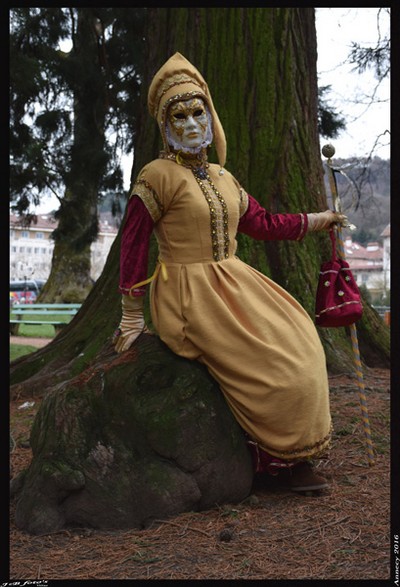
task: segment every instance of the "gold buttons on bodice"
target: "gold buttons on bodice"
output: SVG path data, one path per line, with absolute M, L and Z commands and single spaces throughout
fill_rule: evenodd
M 199 170 L 193 169 L 193 173 L 199 186 L 202 191 L 209 206 L 210 212 L 211 240 L 214 261 L 219 261 L 229 257 L 229 242 L 228 219 L 228 212 L 226 202 L 212 181 L 208 173 L 203 169 Z

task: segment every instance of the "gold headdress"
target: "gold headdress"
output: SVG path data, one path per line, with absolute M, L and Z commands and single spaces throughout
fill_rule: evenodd
M 148 94 L 148 107 L 151 115 L 157 120 L 161 133 L 165 150 L 170 151 L 165 132 L 166 124 L 166 112 L 169 105 L 176 100 L 185 100 L 194 97 L 201 97 L 207 105 L 212 117 L 214 142 L 220 166 L 224 167 L 226 159 L 226 140 L 224 131 L 213 104 L 207 84 L 200 73 L 187 59 L 177 52 L 158 70 L 151 83 Z

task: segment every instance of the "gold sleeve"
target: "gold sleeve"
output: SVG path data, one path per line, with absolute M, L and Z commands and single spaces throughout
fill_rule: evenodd
M 156 159 L 144 166 L 139 173 L 131 192 L 130 196 L 137 195 L 143 202 L 155 223 L 166 213 L 174 197 L 176 189 L 176 164 L 168 160 Z
M 142 200 L 148 211 L 152 219 L 156 223 L 160 219 L 163 214 L 163 206 L 156 192 L 148 181 L 140 174 L 139 175 L 131 191 L 130 196 L 136 195 Z

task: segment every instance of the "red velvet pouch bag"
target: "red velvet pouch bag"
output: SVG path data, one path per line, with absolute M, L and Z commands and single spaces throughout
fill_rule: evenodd
M 317 289 L 315 309 L 315 322 L 317 326 L 326 327 L 338 327 L 347 326 L 354 323 L 362 317 L 363 310 L 360 292 L 350 269 L 349 265 L 344 259 L 338 258 L 336 251 L 336 241 L 333 229 L 331 229 L 330 234 L 332 245 L 332 257 L 330 261 L 325 262 L 321 265 Z

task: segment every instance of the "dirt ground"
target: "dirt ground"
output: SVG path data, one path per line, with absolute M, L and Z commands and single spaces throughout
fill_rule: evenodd
M 47 345 L 53 339 L 49 338 L 38 338 L 22 336 L 10 336 L 10 344 L 23 345 L 27 345 L 32 346 L 37 348 L 41 348 Z
M 169 579 L 235 579 L 389 580 L 390 574 L 390 371 L 375 369 L 364 373 L 364 385 L 375 456 L 375 463 L 369 466 L 359 400 L 359 384 L 353 374 L 331 377 L 331 407 L 335 432 L 331 449 L 326 458 L 318 462 L 319 471 L 330 481 L 330 487 L 318 496 L 300 496 L 266 478 L 256 478 L 251 495 L 243 503 L 218 506 L 208 511 L 184 513 L 176 517 L 156 522 L 146 530 L 104 531 L 93 529 L 72 528 L 46 535 L 32 536 L 17 529 L 14 522 L 15 500 L 10 503 L 10 580 Z M 11 462 L 13 476 L 30 463 L 29 430 L 40 402 L 23 407 L 21 401 L 11 404 Z

